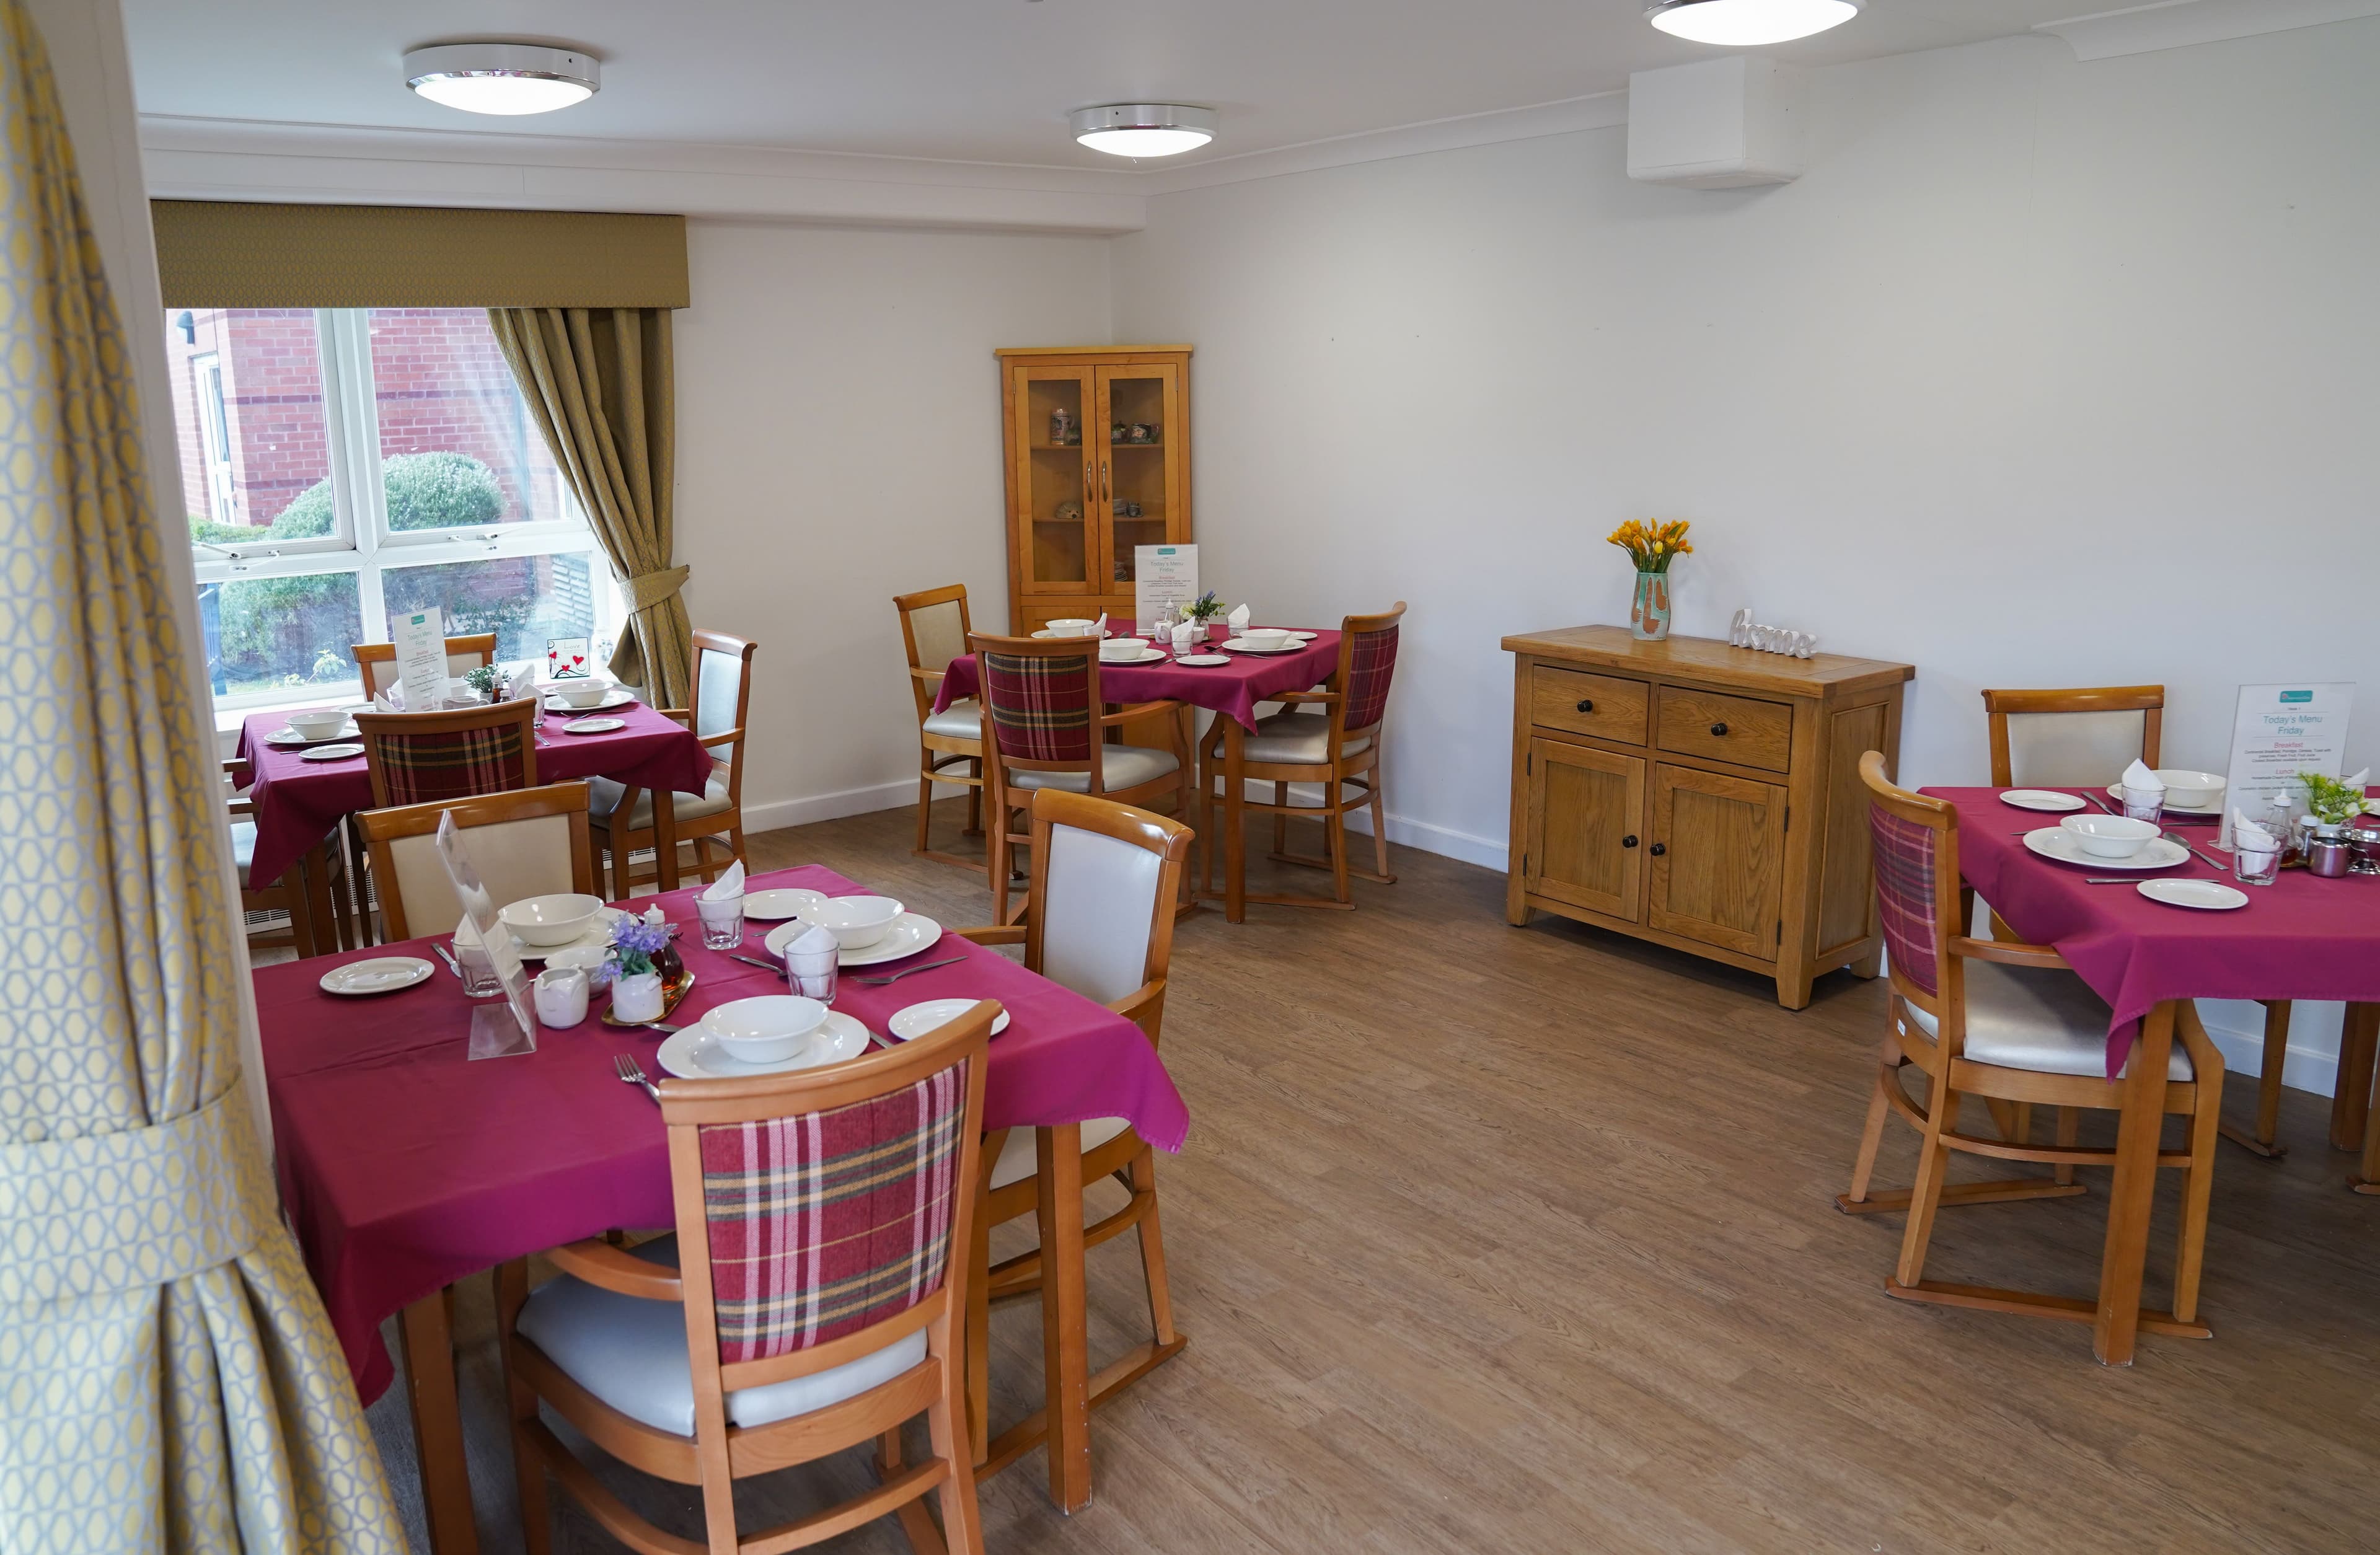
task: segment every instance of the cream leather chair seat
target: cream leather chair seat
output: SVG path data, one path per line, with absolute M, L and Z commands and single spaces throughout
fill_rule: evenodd
M 1329 761 L 1327 751 L 1329 718 L 1321 716 L 1283 712 L 1259 720 L 1255 733 L 1243 742 L 1246 761 L 1317 765 Z M 1342 743 L 1342 756 L 1353 756 L 1369 747 L 1372 736 L 1366 735 L 1348 739 Z
M 674 796 L 673 813 L 676 825 L 724 811 L 732 807 L 726 779 L 715 771 L 707 783 L 705 794 L 698 798 L 680 793 Z M 599 820 L 613 819 L 625 790 L 621 784 L 598 776 L 589 780 L 590 791 L 590 815 Z M 653 810 L 650 789 L 639 789 L 637 804 L 625 824 L 626 830 L 637 831 L 651 826 Z
M 978 740 L 981 736 L 981 705 L 974 699 L 961 699 L 941 711 L 929 714 L 923 723 L 923 733 L 940 736 Z
M 1157 779 L 1178 769 L 1179 761 L 1172 752 L 1134 746 L 1103 745 L 1099 747 L 1103 785 L 1110 791 L 1127 789 Z M 1050 788 L 1087 795 L 1090 785 L 1087 772 L 1016 770 L 1012 768 L 1008 786 L 1024 791 Z
M 1038 1167 L 1035 1128 L 1019 1126 L 1011 1129 L 1000 1156 L 992 1165 L 990 1184 L 994 1190 L 1032 1177 Z M 1087 1121 L 1079 1126 L 1082 1150 L 1086 1155 L 1123 1133 L 1129 1125 L 1127 1119 L 1105 1118 Z
M 237 878 L 243 890 L 259 889 L 249 879 L 257 838 L 257 828 L 253 821 L 234 820 L 231 823 L 230 832 Z
M 1966 961 L 1967 1019 L 1964 1055 L 1973 1062 L 2012 1069 L 2103 1078 L 2110 1009 L 2077 975 L 2062 969 L 2017 967 L 1971 958 Z M 2177 1041 L 2168 1064 L 2168 1080 L 2189 1081 L 2194 1073 L 2188 1054 Z M 1912 1003 L 1902 1006 L 1926 1038 L 1939 1037 L 1937 1019 Z

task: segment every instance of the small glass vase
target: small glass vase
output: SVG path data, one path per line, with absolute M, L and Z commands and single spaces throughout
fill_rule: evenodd
M 1671 610 L 1667 574 L 1663 572 L 1641 571 L 1637 574 L 1630 617 L 1632 638 L 1642 641 L 1658 641 L 1667 639 L 1670 630 Z
M 647 1022 L 660 1019 L 664 1012 L 665 995 L 662 978 L 656 972 L 616 977 L 612 985 L 612 1014 L 621 1022 Z

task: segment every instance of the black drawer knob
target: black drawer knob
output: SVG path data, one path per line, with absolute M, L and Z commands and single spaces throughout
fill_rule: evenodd
M 1634 834 L 1627 834 L 1621 840 L 1621 847 L 1631 849 L 1637 846 L 1640 839 Z
M 1649 847 L 1648 852 L 1653 856 L 1658 856 L 1666 855 L 1666 844 L 1655 843 Z
M 1713 724 L 1710 728 L 1710 734 L 1714 736 L 1724 736 L 1729 733 L 1728 726 L 1723 721 Z
M 1594 704 L 1591 699 L 1583 699 L 1576 703 L 1576 711 L 1582 713 L 1588 713 L 1594 711 Z

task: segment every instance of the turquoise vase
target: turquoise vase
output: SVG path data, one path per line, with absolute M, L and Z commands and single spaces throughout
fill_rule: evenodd
M 1666 572 L 1641 571 L 1637 574 L 1630 617 L 1632 638 L 1641 641 L 1664 641 L 1670 634 L 1671 614 L 1670 598 Z

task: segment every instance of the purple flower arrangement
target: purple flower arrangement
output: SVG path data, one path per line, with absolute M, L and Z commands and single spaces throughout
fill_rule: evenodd
M 655 973 L 658 969 L 655 959 L 667 944 L 671 931 L 668 924 L 649 924 L 632 915 L 619 920 L 613 929 L 608 957 L 596 969 L 590 980 L 599 990 L 618 978 Z

